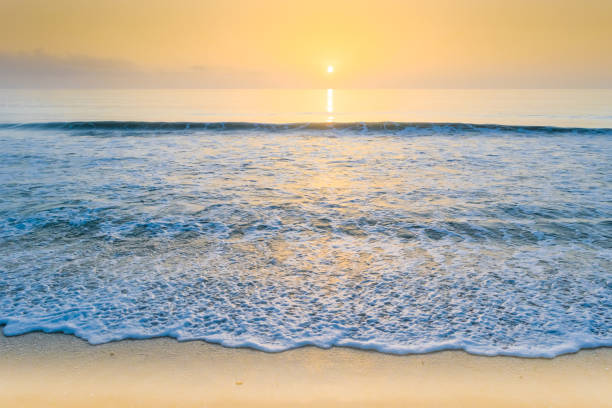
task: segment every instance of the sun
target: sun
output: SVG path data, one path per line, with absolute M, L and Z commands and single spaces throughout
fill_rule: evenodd
M 334 67 L 331 65 L 330 64 L 327 68 L 327 72 L 329 73 L 333 73 L 334 71 Z

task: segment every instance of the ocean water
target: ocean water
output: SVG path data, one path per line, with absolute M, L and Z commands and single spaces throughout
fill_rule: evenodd
M 182 340 L 200 339 L 233 347 L 244 346 L 276 352 L 305 345 L 357 347 L 391 353 L 421 353 L 444 349 L 462 349 L 475 354 L 550 357 L 587 347 L 612 346 L 612 91 L 243 91 L 224 91 L 0 91 L 0 323 L 6 336 L 39 330 L 72 333 L 95 344 L 128 338 L 169 336 Z

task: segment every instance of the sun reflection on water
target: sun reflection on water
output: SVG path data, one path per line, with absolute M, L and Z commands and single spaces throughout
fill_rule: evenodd
M 334 111 L 333 106 L 333 88 L 332 90 L 331 88 L 327 90 L 327 112 L 331 114 Z M 333 117 L 332 115 L 328 115 L 327 122 L 332 122 L 334 118 Z

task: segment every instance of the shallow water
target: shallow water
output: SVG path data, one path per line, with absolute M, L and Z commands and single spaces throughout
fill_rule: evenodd
M 278 351 L 306 344 L 352 346 L 394 353 L 424 352 L 459 347 L 474 353 L 548 357 L 586 347 L 612 345 L 612 131 L 608 129 L 579 129 L 419 124 L 378 124 L 265 126 L 255 125 L 152 124 L 135 122 L 0 126 L 0 319 L 8 336 L 35 330 L 70 332 L 95 343 L 163 335 Z

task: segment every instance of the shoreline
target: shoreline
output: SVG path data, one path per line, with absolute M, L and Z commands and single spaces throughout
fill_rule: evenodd
M 425 349 L 408 349 L 408 351 L 395 351 L 396 349 L 386 349 L 379 345 L 363 344 L 351 342 L 344 344 L 333 344 L 329 346 L 322 346 L 312 343 L 304 343 L 286 348 L 264 348 L 252 343 L 244 345 L 229 345 L 222 341 L 218 341 L 198 338 L 192 339 L 181 339 L 168 334 L 139 337 L 126 337 L 92 344 L 88 339 L 69 330 L 57 329 L 49 330 L 42 328 L 15 334 L 4 335 L 4 329 L 7 324 L 0 321 L 0 337 L 20 337 L 32 334 L 53 335 L 59 334 L 73 337 L 84 342 L 88 345 L 94 347 L 127 341 L 143 341 L 161 339 L 166 339 L 171 342 L 182 343 L 199 342 L 213 346 L 218 346 L 229 349 L 248 350 L 270 354 L 278 354 L 311 347 L 322 350 L 336 349 L 336 348 L 378 353 L 397 356 L 425 355 L 443 352 L 462 352 L 477 357 L 504 357 L 526 359 L 541 359 L 548 360 L 567 355 L 577 354 L 583 351 L 612 348 L 611 344 L 596 344 L 588 342 L 584 346 L 568 347 L 555 346 L 556 351 L 541 355 L 515 352 L 481 353 L 462 346 L 452 344 L 440 345 Z
M 94 346 L 69 334 L 36 332 L 12 337 L 0 336 L 0 405 L 8 407 L 73 407 L 82 406 L 105 407 L 154 407 L 158 406 L 197 407 L 303 407 L 388 407 L 399 406 L 434 407 L 569 407 L 573 406 L 612 407 L 612 348 L 606 347 L 583 350 L 549 359 L 500 356 L 480 356 L 457 350 L 442 351 L 424 354 L 395 355 L 346 347 L 319 348 L 307 346 L 281 352 L 269 353 L 247 348 L 230 348 L 201 341 L 179 341 L 167 337 L 139 340 L 123 340 Z

